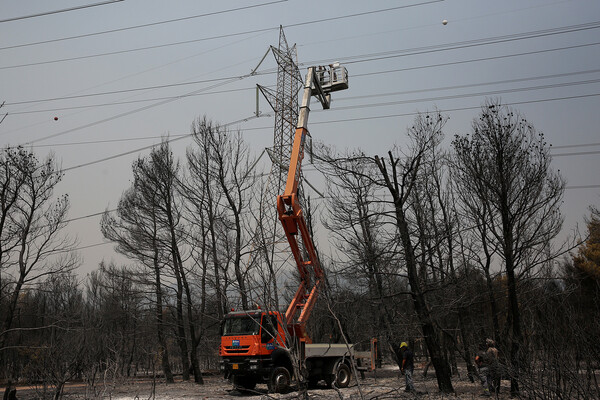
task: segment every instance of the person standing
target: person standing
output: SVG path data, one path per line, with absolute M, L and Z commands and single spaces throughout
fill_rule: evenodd
M 401 373 L 405 375 L 406 385 L 405 392 L 415 392 L 413 381 L 414 363 L 414 355 L 412 351 L 408 348 L 408 344 L 406 342 L 402 342 L 400 348 L 403 353 L 403 357 L 401 369 Z
M 499 393 L 499 386 L 500 381 L 499 376 L 498 351 L 495 347 L 495 342 L 491 339 L 486 339 L 486 344 L 487 348 L 485 352 L 481 352 L 475 359 L 476 363 L 479 368 L 479 373 L 485 396 L 490 396 L 490 392 Z
M 491 339 L 486 339 L 486 343 L 487 347 L 486 353 L 488 366 L 488 383 L 490 391 L 497 394 L 499 393 L 500 385 L 500 378 L 499 353 L 495 345 L 495 341 Z

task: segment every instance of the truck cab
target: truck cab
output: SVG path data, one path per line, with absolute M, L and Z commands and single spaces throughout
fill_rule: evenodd
M 274 385 L 289 386 L 293 369 L 290 356 L 286 346 L 286 334 L 284 330 L 282 314 L 276 311 L 250 310 L 252 311 L 232 311 L 225 316 L 221 326 L 221 341 L 219 351 L 221 359 L 220 368 L 226 378 L 231 380 L 234 385 L 243 389 L 251 390 L 259 383 L 267 383 L 271 391 L 278 391 Z M 287 372 L 280 376 L 273 382 L 273 373 L 279 367 L 285 368 Z

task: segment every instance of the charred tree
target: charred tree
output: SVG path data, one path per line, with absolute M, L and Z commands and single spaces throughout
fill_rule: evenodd
M 473 130 L 470 135 L 456 136 L 453 142 L 458 170 L 465 176 L 461 181 L 461 189 L 467 192 L 485 206 L 486 213 L 485 224 L 498 248 L 503 261 L 507 280 L 508 319 L 510 323 L 511 392 L 516 395 L 519 391 L 519 373 L 526 359 L 521 312 L 519 304 L 518 285 L 519 275 L 539 264 L 539 258 L 546 259 L 550 242 L 559 232 L 562 225 L 562 218 L 559 210 L 565 187 L 565 180 L 551 168 L 550 148 L 542 133 L 537 132 L 533 126 L 516 112 L 497 101 L 487 101 L 483 106 L 479 117 L 473 121 Z

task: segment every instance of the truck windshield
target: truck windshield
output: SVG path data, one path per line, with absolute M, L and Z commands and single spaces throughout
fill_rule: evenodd
M 260 327 L 259 325 L 260 317 L 254 318 L 247 316 L 242 316 L 240 317 L 233 317 L 225 319 L 223 325 L 223 329 L 222 336 L 241 335 L 258 335 Z

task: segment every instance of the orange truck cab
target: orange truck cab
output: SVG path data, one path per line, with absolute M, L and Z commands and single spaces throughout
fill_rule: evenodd
M 251 310 L 253 311 L 234 311 L 227 314 L 224 319 L 221 326 L 221 342 L 219 352 L 221 359 L 220 368 L 226 379 L 230 379 L 237 386 L 251 390 L 259 383 L 269 383 L 269 389 L 275 390 L 270 383 L 273 372 L 280 366 L 285 368 L 288 372 L 293 370 L 291 359 L 286 347 L 282 315 L 275 311 Z M 279 383 L 288 385 L 292 378 L 288 375 L 279 378 Z

